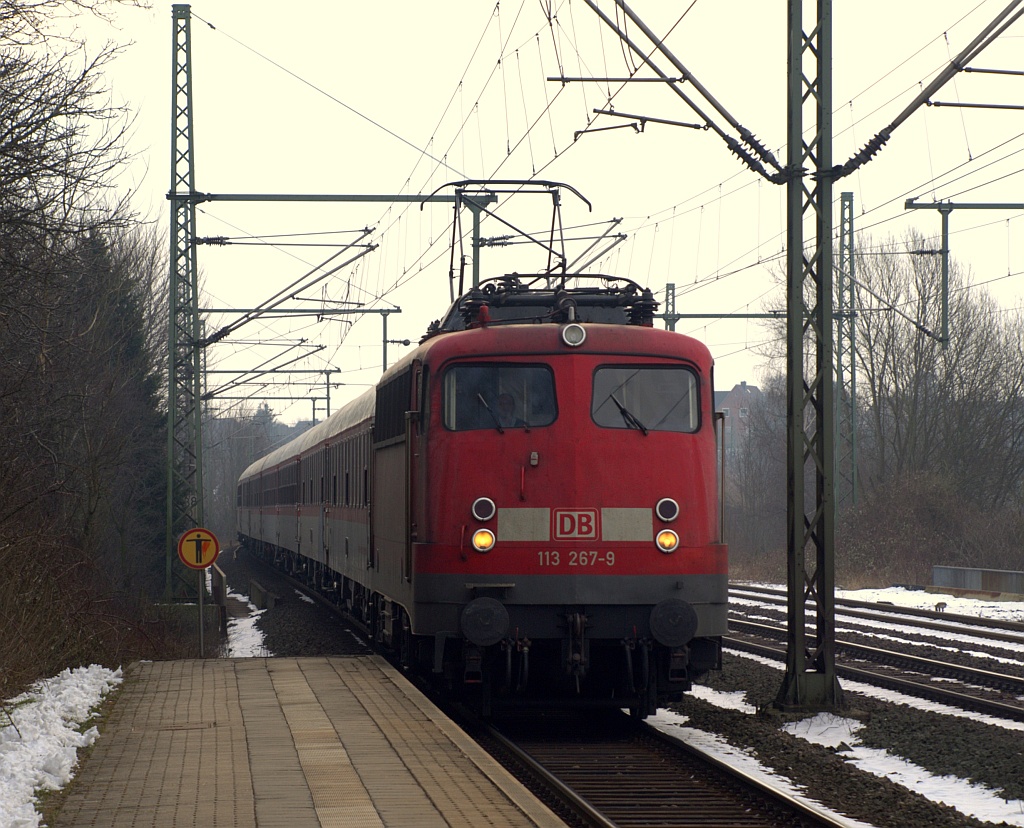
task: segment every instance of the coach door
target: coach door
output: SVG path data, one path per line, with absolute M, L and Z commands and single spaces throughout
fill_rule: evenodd
M 415 399 L 421 362 L 415 361 L 385 384 L 378 387 L 373 435 L 374 451 L 372 540 L 373 567 L 380 575 L 380 583 L 395 598 L 405 597 L 411 572 L 412 511 L 410 506 L 415 494 L 412 473 L 416 463 L 416 429 L 409 426 L 415 418 Z

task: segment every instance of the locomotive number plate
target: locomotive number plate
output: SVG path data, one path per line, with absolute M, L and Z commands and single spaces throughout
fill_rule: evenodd
M 562 552 L 558 550 L 541 550 L 537 552 L 539 565 L 543 567 L 555 567 L 567 565 L 569 567 L 580 567 L 615 566 L 615 552 L 611 550 L 604 551 L 590 550 L 571 550 L 567 552 Z

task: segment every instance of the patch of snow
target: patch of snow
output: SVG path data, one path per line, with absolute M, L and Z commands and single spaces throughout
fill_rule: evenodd
M 225 651 L 226 657 L 235 658 L 270 657 L 271 655 L 266 649 L 262 632 L 256 627 L 256 623 L 265 610 L 259 610 L 251 601 L 249 597 L 235 592 L 229 587 L 226 593 L 227 597 L 232 597 L 246 603 L 249 609 L 249 615 L 245 618 L 234 618 L 228 620 L 228 640 Z
M 102 698 L 122 681 L 121 669 L 114 671 L 95 665 L 62 671 L 58 676 L 36 683 L 28 692 L 4 702 L 0 714 L 0 825 L 4 828 L 38 828 L 41 818 L 34 806 L 36 792 L 58 790 L 71 780 L 76 765 L 78 749 L 93 744 L 99 736 L 96 726 L 83 731 L 81 726 L 91 718 Z
M 861 745 L 856 735 L 863 725 L 857 721 L 823 713 L 813 717 L 786 725 L 783 729 L 814 744 L 840 749 L 840 755 L 860 769 L 877 776 L 886 778 L 933 801 L 947 805 L 968 816 L 987 822 L 999 822 L 1016 826 L 1024 826 L 1024 801 L 1003 799 L 989 788 L 952 776 L 936 776 L 919 766 L 886 751 Z
M 1004 799 L 991 789 L 952 776 L 935 776 L 923 768 L 885 751 L 860 745 L 857 735 L 862 726 L 861 722 L 822 712 L 813 717 L 786 725 L 784 729 L 793 735 L 819 745 L 839 750 L 842 756 L 862 770 L 888 779 L 932 800 L 955 808 L 962 813 L 980 820 L 1024 827 L 1024 801 Z M 947 715 L 954 715 L 1014 730 L 1024 730 L 1024 723 L 974 713 L 855 682 L 844 680 L 842 684 L 844 690 Z M 705 687 L 694 686 L 695 696 L 721 708 L 753 713 L 755 709 L 743 702 L 738 703 L 735 692 L 724 693 Z M 761 769 L 771 777 L 773 785 L 791 794 L 795 789 L 792 781 Z M 732 653 L 778 669 L 779 663 L 748 653 Z M 665 732 L 674 734 L 682 731 L 677 727 L 674 731 L 658 727 Z M 698 745 L 690 741 L 689 736 L 679 736 L 689 744 Z M 673 715 L 659 710 L 659 718 Z
M 724 692 L 714 690 L 702 685 L 693 685 L 690 695 L 713 704 L 718 707 L 735 710 L 751 714 L 756 713 L 756 708 L 745 700 L 745 691 Z

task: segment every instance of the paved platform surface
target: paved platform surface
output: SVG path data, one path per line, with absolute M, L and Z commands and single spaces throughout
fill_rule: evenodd
M 560 820 L 457 728 L 383 659 L 374 656 L 350 658 L 217 659 L 133 664 L 100 739 L 71 784 L 66 800 L 51 828 L 199 828 L 317 828 L 361 826 L 428 828 L 435 826 L 564 826 Z

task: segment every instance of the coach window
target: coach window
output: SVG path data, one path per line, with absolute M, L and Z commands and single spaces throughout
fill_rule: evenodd
M 616 429 L 635 429 L 645 433 L 652 431 L 696 432 L 699 426 L 699 403 L 697 377 L 692 370 L 679 366 L 631 366 L 616 365 L 599 367 L 594 373 L 591 415 L 595 423 L 600 427 Z
M 447 429 L 457 431 L 502 428 L 530 428 L 548 426 L 557 418 L 557 409 L 553 374 L 547 365 L 488 363 L 453 365 L 445 372 L 443 383 L 443 422 Z M 503 420 L 502 411 L 506 407 L 513 412 L 508 420 Z

